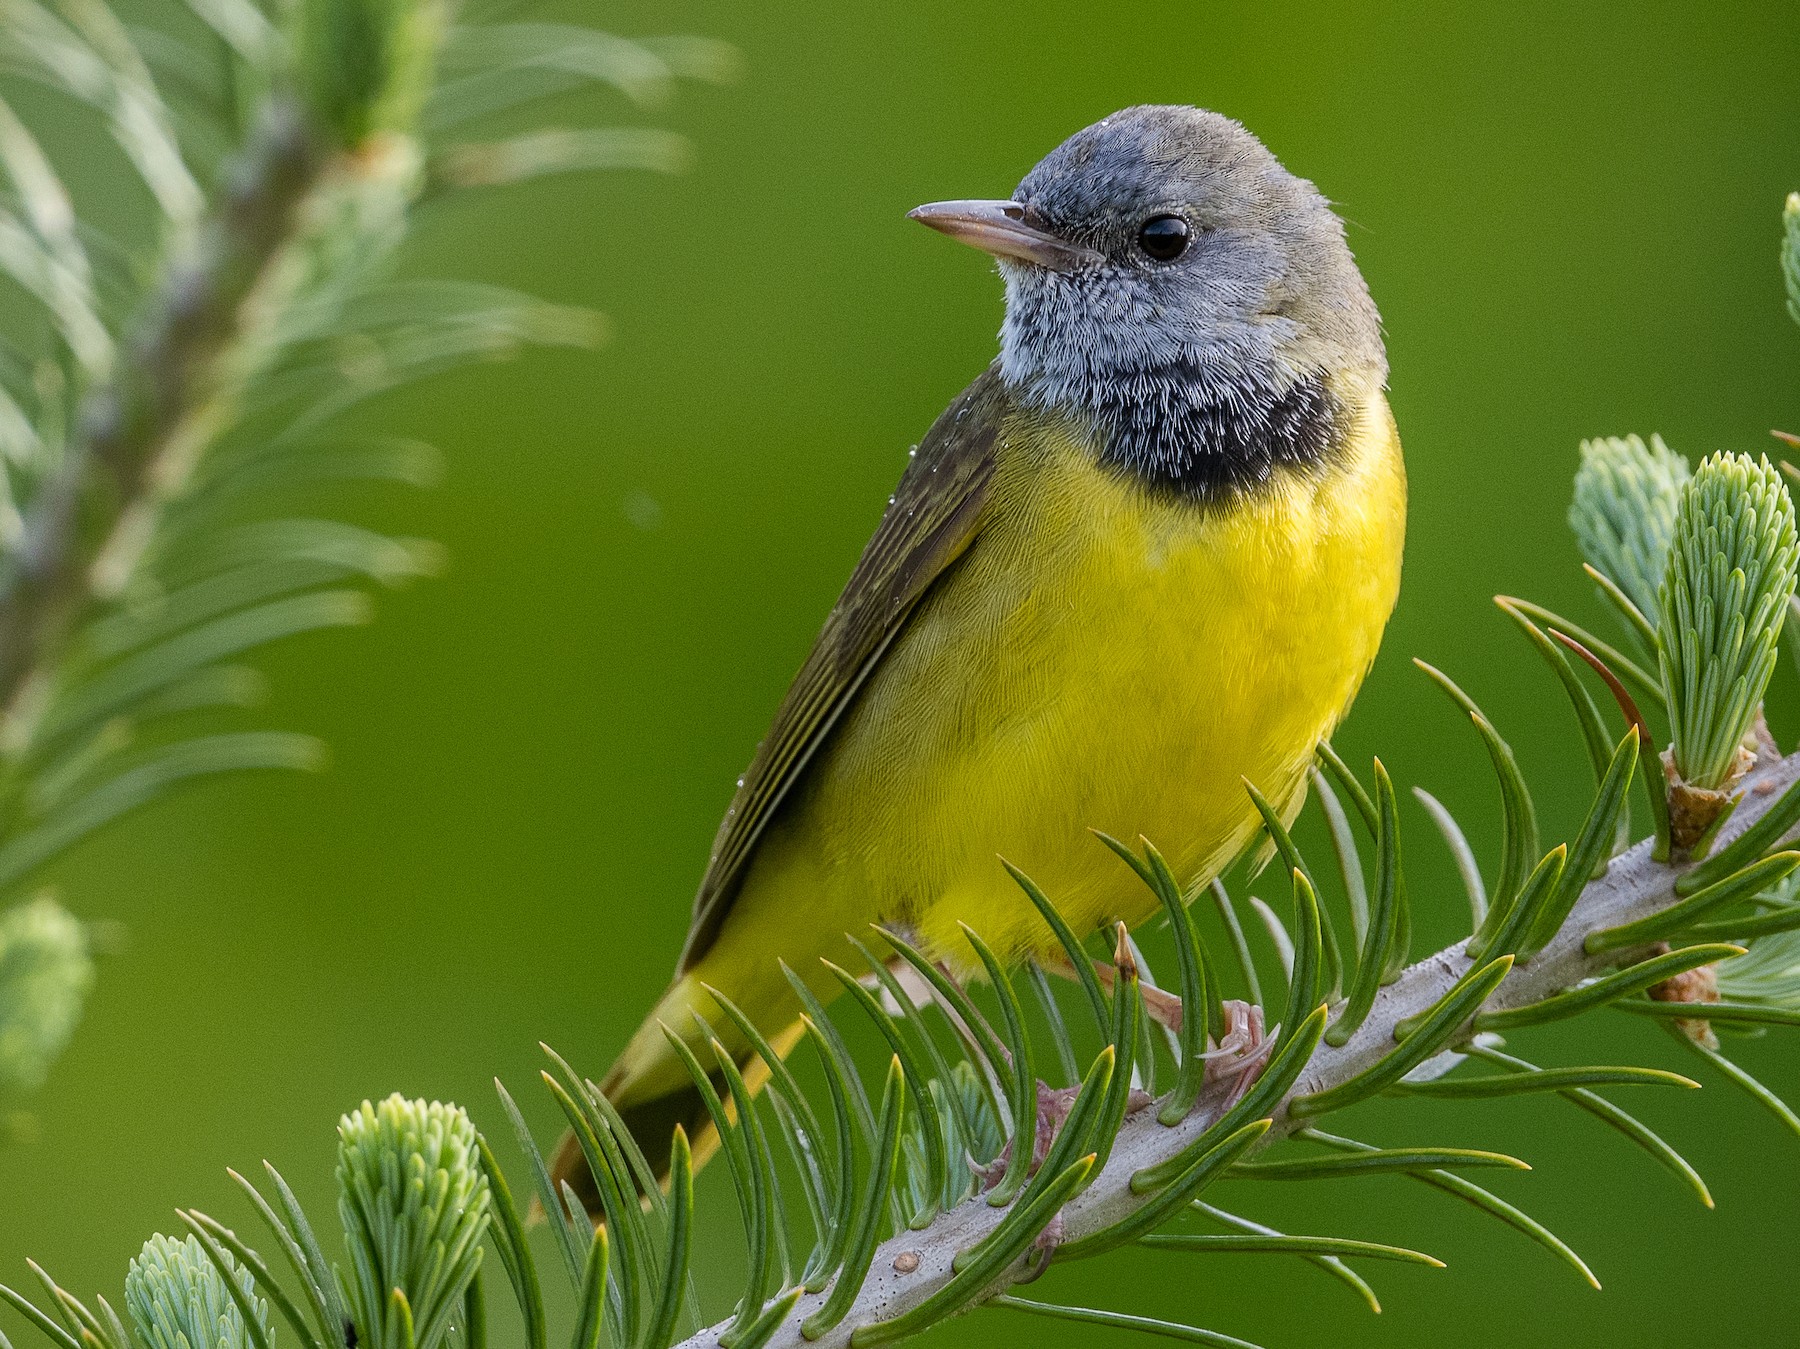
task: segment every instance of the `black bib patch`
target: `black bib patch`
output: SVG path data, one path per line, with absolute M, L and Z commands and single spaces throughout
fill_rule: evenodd
M 1111 394 L 1091 410 L 1106 439 L 1101 460 L 1157 487 L 1200 499 L 1235 495 L 1266 483 L 1278 467 L 1305 467 L 1326 461 L 1348 431 L 1348 408 L 1331 390 L 1322 372 L 1307 376 L 1282 389 L 1250 382 L 1221 387 L 1201 379 L 1198 371 L 1178 364 L 1101 386 Z

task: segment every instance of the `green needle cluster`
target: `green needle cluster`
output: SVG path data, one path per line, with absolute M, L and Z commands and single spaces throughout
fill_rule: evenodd
M 41 898 L 0 914 L 0 1097 L 36 1089 L 74 1031 L 93 980 L 93 967 L 86 928 L 51 899 Z
M 1568 519 L 1588 563 L 1614 583 L 1643 616 L 1658 612 L 1658 593 L 1665 571 L 1683 488 L 1691 475 L 1686 459 L 1668 449 L 1660 437 L 1653 435 L 1648 444 L 1635 435 L 1583 441 Z
M 376 1105 L 366 1102 L 340 1120 L 337 1173 L 340 1212 L 351 1255 L 351 1275 L 346 1281 L 351 1313 L 367 1349 L 431 1349 L 441 1343 L 461 1300 L 481 1265 L 483 1239 L 491 1222 L 489 1182 L 481 1161 L 475 1128 L 464 1111 L 454 1105 L 408 1100 L 396 1094 Z
M 1781 630 L 1796 583 L 1797 546 L 1793 504 L 1776 469 L 1764 458 L 1718 453 L 1703 462 L 1683 492 L 1658 609 L 1659 654 L 1672 732 L 1674 766 L 1687 784 L 1712 791 L 1729 787 L 1742 772 L 1741 742 L 1752 727 L 1776 663 Z
M 125 1303 L 132 1325 L 147 1349 L 254 1349 L 273 1340 L 267 1302 L 258 1296 L 252 1272 L 224 1253 L 222 1271 L 194 1235 L 181 1240 L 158 1234 L 150 1239 L 130 1264 L 125 1280 Z M 246 1317 L 246 1308 L 260 1335 L 253 1340 Z
M 1765 1006 L 1800 1011 L 1800 873 L 1791 873 L 1780 882 L 1756 895 L 1752 911 L 1730 922 L 1743 929 L 1739 939 L 1755 938 L 1748 953 L 1717 968 L 1716 980 L 1720 999 L 1730 1003 Z M 1720 923 L 1721 930 L 1731 924 Z

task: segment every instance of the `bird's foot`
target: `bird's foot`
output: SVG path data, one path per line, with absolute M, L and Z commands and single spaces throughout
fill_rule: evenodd
M 1225 1024 L 1210 1031 L 1209 1042 L 1213 1047 L 1205 1053 L 1207 1083 L 1229 1083 L 1229 1092 L 1225 1109 L 1236 1102 L 1255 1081 L 1274 1043 L 1265 1035 L 1265 1019 L 1262 1007 L 1233 998 L 1221 1001 Z M 1142 982 L 1138 987 L 1146 1011 L 1152 1019 L 1179 1037 L 1184 1023 L 1184 1006 L 1179 996 Z M 1110 993 L 1116 984 L 1116 967 L 1096 962 L 1094 969 L 1103 987 Z M 1051 959 L 1044 964 L 1046 971 L 1070 979 L 1077 977 L 1066 961 Z
M 1206 1084 L 1223 1083 L 1227 1088 L 1226 1097 L 1220 1110 L 1229 1110 L 1258 1079 L 1275 1041 L 1265 1034 L 1263 1008 L 1234 998 L 1222 1001 L 1225 1023 L 1217 1037 L 1208 1037 L 1214 1048 L 1207 1052 L 1205 1078 Z
M 1077 1086 L 1052 1088 L 1040 1080 L 1037 1084 L 1037 1115 L 1033 1138 L 1033 1153 L 1028 1174 L 1036 1175 L 1058 1133 L 1064 1124 L 1080 1090 Z M 1010 1139 L 994 1159 L 985 1165 L 970 1163 L 972 1171 L 986 1191 L 997 1185 L 1010 1165 L 1014 1144 Z M 1127 1098 L 1126 1116 L 1137 1113 L 1152 1103 L 1153 1099 L 1147 1092 L 1133 1088 Z
M 1037 1084 L 1037 1116 L 1029 1174 L 1035 1175 L 1043 1163 L 1058 1132 L 1066 1121 L 1079 1091 L 1078 1087 L 1051 1088 L 1041 1081 Z M 1036 1236 L 1027 1255 L 1025 1275 L 1017 1282 L 1026 1283 L 1036 1280 L 1048 1267 L 1055 1251 L 1064 1239 L 1065 1227 L 1060 1209 Z M 1005 1175 L 1012 1157 L 1013 1141 L 1009 1140 L 996 1157 L 984 1166 L 970 1162 L 971 1169 L 979 1180 L 983 1191 L 991 1190 Z M 1153 1097 L 1134 1087 L 1127 1098 L 1126 1116 L 1137 1113 L 1153 1103 Z

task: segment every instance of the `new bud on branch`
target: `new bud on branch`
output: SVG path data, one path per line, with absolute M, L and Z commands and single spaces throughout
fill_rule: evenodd
M 476 1132 L 466 1113 L 458 1106 L 408 1100 L 396 1094 L 374 1106 L 367 1102 L 340 1120 L 337 1174 L 340 1213 L 352 1258 L 352 1277 L 345 1281 L 360 1343 L 366 1349 L 431 1349 L 442 1342 L 464 1295 L 481 1264 L 482 1242 L 491 1221 L 489 1182 L 481 1163 Z
M 1754 762 L 1755 750 L 1745 743 L 1759 718 L 1762 699 L 1776 663 L 1782 627 L 1795 589 L 1797 548 L 1793 505 L 1777 471 L 1764 459 L 1718 453 L 1703 462 L 1683 491 L 1659 603 L 1658 646 L 1671 726 L 1671 763 L 1681 782 L 1705 792 L 1727 791 Z
M 194 1235 L 180 1241 L 161 1234 L 152 1237 L 130 1264 L 125 1281 L 125 1303 L 132 1324 L 146 1349 L 257 1349 L 272 1342 L 274 1332 L 266 1302 L 258 1295 L 252 1273 L 227 1252 L 218 1253 L 223 1272 Z
M 1659 435 L 1651 437 L 1648 445 L 1636 435 L 1583 441 L 1569 518 L 1584 556 L 1594 568 L 1614 582 L 1642 615 L 1656 615 L 1683 488 L 1692 475 L 1687 460 L 1668 449 Z
M 86 928 L 51 899 L 42 898 L 0 914 L 0 1098 L 36 1089 L 74 1031 L 94 977 Z

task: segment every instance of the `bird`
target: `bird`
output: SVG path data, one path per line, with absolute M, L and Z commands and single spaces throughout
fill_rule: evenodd
M 874 923 L 898 930 L 959 979 L 980 973 L 963 924 L 1005 960 L 1055 957 L 1054 937 L 1001 860 L 1033 878 L 1077 932 L 1149 919 L 1159 902 L 1089 831 L 1154 840 L 1191 895 L 1243 854 L 1263 831 L 1247 782 L 1290 819 L 1299 811 L 1317 748 L 1342 719 L 1372 663 L 1399 590 L 1407 489 L 1379 315 L 1332 206 L 1237 120 L 1193 106 L 1132 106 L 1076 132 L 1031 169 L 1007 200 L 945 200 L 913 209 L 910 218 L 992 256 L 1005 288 L 998 357 L 948 405 L 911 454 L 898 487 L 738 786 L 717 834 L 673 980 L 599 1086 L 654 1166 L 666 1166 L 673 1128 L 705 1129 L 704 1100 L 668 1035 L 706 1054 L 715 1034 L 756 1084 L 766 1073 L 716 1000 L 726 996 L 782 1055 L 800 1039 L 802 1007 L 787 970 L 823 1000 L 842 990 L 824 961 L 844 965 Z M 565 1138 L 552 1172 L 591 1207 L 599 1200 L 578 1145 Z

